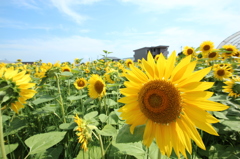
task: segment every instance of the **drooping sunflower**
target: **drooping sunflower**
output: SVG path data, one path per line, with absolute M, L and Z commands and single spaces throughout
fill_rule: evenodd
M 82 78 L 80 78 L 76 79 L 76 81 L 74 83 L 75 88 L 79 90 L 84 88 L 87 84 L 87 83 L 86 79 Z
M 2 95 L 0 96 L 0 100 L 1 102 L 4 98 L 5 95 L 6 97 L 7 95 L 8 99 L 4 101 L 1 105 L 5 107 L 5 108 L 9 107 L 14 111 L 17 113 L 22 108 L 24 108 L 24 105 L 28 99 L 32 98 L 36 93 L 36 91 L 32 89 L 31 89 L 34 85 L 35 87 L 35 83 L 29 83 L 31 80 L 31 78 L 29 74 L 26 74 L 26 70 L 19 72 L 19 70 L 15 70 L 11 68 L 0 68 L 0 88 L 3 89 Z
M 125 61 L 125 65 L 128 67 L 130 67 L 130 65 L 134 65 L 134 63 L 132 59 L 128 59 Z
M 201 43 L 200 48 L 200 52 L 201 50 L 203 54 L 207 53 L 212 52 L 212 51 L 214 48 L 214 43 L 210 41 L 205 41 Z
M 190 55 L 194 55 L 195 53 L 195 49 L 191 47 L 187 46 L 185 46 L 183 50 L 183 54 L 187 56 Z
M 110 69 L 109 71 L 104 74 L 105 80 L 106 81 L 109 83 L 114 84 L 112 83 L 116 83 L 114 82 L 118 80 L 117 77 L 118 79 L 118 71 L 114 70 L 115 69 Z
M 191 56 L 188 56 L 182 60 L 179 64 L 175 66 L 176 56 L 175 52 L 167 59 L 161 54 L 156 64 L 151 54 L 148 54 L 147 61 L 143 59 L 142 62 L 143 71 L 132 65 L 125 75 L 128 80 L 123 84 L 127 87 L 120 90 L 120 92 L 126 96 L 118 100 L 125 105 L 119 109 L 122 118 L 126 123 L 131 125 L 130 132 L 133 133 L 136 126 L 145 124 L 145 128 L 143 136 L 143 144 L 149 147 L 154 139 L 159 147 L 161 153 L 165 155 L 170 156 L 173 150 L 174 150 L 178 157 L 182 154 L 186 157 L 186 150 L 191 154 L 192 150 L 191 141 L 192 139 L 200 148 L 205 149 L 205 145 L 202 141 L 201 137 L 196 129 L 196 127 L 213 135 L 219 135 L 210 124 L 220 122 L 206 111 L 221 111 L 227 109 L 228 106 L 208 100 L 212 95 L 212 92 L 205 91 L 213 86 L 214 82 L 199 82 L 212 68 L 207 68 L 194 72 L 193 72 L 196 65 L 196 61 L 191 62 Z
M 227 49 L 225 50 L 229 52 L 224 52 L 223 55 L 225 58 L 232 56 L 236 53 L 237 53 L 238 50 L 237 50 L 236 46 L 229 44 L 230 45 L 225 45 L 221 47 L 225 49 Z
M 74 121 L 77 125 L 77 127 L 73 130 L 78 132 L 76 134 L 78 137 L 78 142 L 82 144 L 81 147 L 84 151 L 87 151 L 88 149 L 87 144 L 88 146 L 88 141 L 91 140 L 91 133 L 88 131 L 92 130 L 88 128 L 86 121 L 81 118 L 77 117 L 79 116 L 77 115 L 74 117 Z
M 96 74 L 92 74 L 92 76 L 90 78 L 88 83 L 89 83 L 88 87 L 89 93 L 88 93 L 90 97 L 94 99 L 96 98 L 100 98 L 104 96 L 106 92 L 105 83 L 100 76 Z
M 221 81 L 230 77 L 231 75 L 232 77 L 232 72 L 228 70 L 230 69 L 226 66 L 222 66 L 224 67 L 219 67 L 213 68 L 214 74 L 214 78 Z
M 229 93 L 228 96 L 234 97 L 236 98 L 240 96 L 240 77 L 238 76 L 234 76 L 236 77 L 232 77 L 231 80 L 224 82 L 227 86 L 223 86 L 224 90 L 223 88 L 223 92 Z

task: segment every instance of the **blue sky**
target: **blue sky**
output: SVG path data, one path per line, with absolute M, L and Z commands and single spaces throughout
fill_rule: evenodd
M 121 58 L 133 57 L 133 50 L 149 46 L 168 45 L 170 53 L 174 50 L 180 52 L 182 47 L 187 46 L 198 47 L 204 41 L 209 40 L 214 42 L 216 47 L 226 38 L 231 35 L 240 30 L 240 1 L 236 0 L 135 0 L 0 0 L 0 60 L 6 60 L 14 62 L 18 59 L 22 59 L 22 61 L 37 61 L 41 59 L 44 62 L 72 62 L 76 58 L 83 58 L 85 61 L 94 60 L 102 57 L 103 49 L 113 53 L 109 55 Z

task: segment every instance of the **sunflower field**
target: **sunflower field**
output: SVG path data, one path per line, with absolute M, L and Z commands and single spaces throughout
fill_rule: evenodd
M 181 53 L 172 52 L 167 58 L 161 54 L 154 56 L 149 52 L 144 59 L 139 59 L 135 62 L 130 59 L 117 61 L 113 61 L 107 57 L 110 52 L 104 50 L 104 54 L 102 59 L 83 63 L 81 58 L 77 58 L 70 62 L 44 63 L 40 60 L 32 64 L 23 64 L 19 58 L 15 64 L 0 63 L 0 145 L 0 158 L 19 159 L 120 159 L 176 159 L 180 158 L 197 159 L 240 159 L 240 49 L 232 45 L 224 45 L 221 49 L 216 49 L 212 41 L 204 41 L 197 48 L 185 46 Z

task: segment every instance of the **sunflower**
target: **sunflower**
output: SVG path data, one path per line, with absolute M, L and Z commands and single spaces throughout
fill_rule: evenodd
M 207 53 L 212 52 L 212 51 L 214 48 L 214 43 L 210 41 L 205 41 L 201 43 L 200 48 L 200 52 L 201 50 L 203 54 Z
M 213 69 L 214 73 L 214 78 L 221 81 L 224 79 L 226 79 L 230 77 L 231 76 L 232 76 L 231 70 L 230 72 L 226 66 L 225 67 L 221 67 L 215 68 Z
M 4 103 L 0 104 L 5 107 L 8 107 L 8 105 L 11 109 L 17 113 L 22 108 L 24 108 L 24 104 L 26 103 L 26 100 L 31 98 L 35 95 L 36 91 L 32 89 L 29 89 L 35 86 L 35 83 L 29 83 L 31 79 L 30 75 L 25 73 L 27 72 L 25 71 L 23 71 L 19 72 L 19 70 L 15 70 L 11 68 L 1 68 L 0 71 L 0 87 L 3 91 L 1 96 L 0 97 L 0 101 L 2 101 Z M 3 101 L 4 97 L 8 97 L 4 99 L 6 100 L 4 101 Z
M 137 61 L 140 65 L 142 61 L 141 60 L 141 59 L 138 59 Z
M 207 58 L 209 62 L 210 61 L 216 60 L 220 57 L 219 56 L 218 50 L 213 50 L 212 52 L 206 53 L 204 54 L 204 58 Z
M 23 61 L 21 59 L 17 59 L 17 62 L 21 63 Z
M 83 78 L 78 78 L 74 83 L 75 88 L 79 90 L 82 89 L 87 85 L 87 81 Z
M 74 130 L 75 131 L 79 131 L 75 134 L 78 136 L 78 142 L 82 144 L 81 147 L 84 151 L 87 151 L 88 149 L 87 145 L 89 140 L 91 140 L 91 133 L 89 132 L 90 130 L 87 125 L 86 121 L 81 118 L 77 117 L 79 116 L 77 114 L 74 118 L 74 122 L 78 125 L 77 126 Z
M 133 60 L 129 59 L 128 58 L 125 62 L 125 64 L 127 67 L 131 67 L 129 66 L 134 64 Z
M 195 53 L 195 52 L 194 48 L 186 46 L 185 46 L 183 50 L 183 54 L 187 56 L 190 55 L 194 55 Z
M 232 73 L 234 72 L 234 70 L 232 66 L 232 64 L 228 63 L 221 63 L 219 64 L 215 64 L 213 65 L 213 69 L 222 68 L 224 68 L 228 71 Z
M 71 68 L 67 66 L 62 66 L 64 67 L 61 67 L 62 72 L 71 72 Z
M 191 141 L 192 139 L 200 148 L 205 149 L 205 145 L 202 141 L 201 137 L 196 129 L 196 127 L 205 131 L 213 135 L 219 135 L 210 124 L 220 122 L 206 111 L 221 111 L 227 109 L 228 106 L 208 100 L 212 95 L 212 92 L 204 91 L 212 87 L 214 83 L 212 82 L 199 82 L 211 69 L 210 67 L 194 72 L 193 72 L 196 65 L 196 61 L 191 62 L 191 56 L 188 56 L 182 60 L 179 64 L 175 66 L 176 56 L 175 52 L 167 59 L 161 54 L 156 64 L 151 54 L 148 54 L 147 61 L 143 59 L 142 61 L 143 71 L 132 65 L 125 75 L 128 80 L 123 84 L 127 87 L 119 90 L 125 97 L 119 99 L 119 102 L 126 104 L 119 109 L 122 118 L 126 123 L 131 125 L 130 132 L 133 133 L 136 126 L 145 124 L 145 127 L 143 137 L 143 144 L 149 147 L 154 139 L 154 138 L 162 154 L 169 157 L 173 149 L 179 158 L 180 153 L 186 157 L 186 150 L 191 154 L 192 150 Z
M 227 51 L 229 52 L 224 52 L 223 55 L 225 58 L 232 56 L 239 51 L 237 50 L 236 46 L 229 44 L 230 45 L 225 45 L 221 47 L 223 48 Z
M 118 71 L 114 70 L 115 69 L 110 69 L 109 71 L 104 74 L 105 80 L 106 81 L 109 83 L 114 84 L 118 79 L 117 80 L 118 76 Z
M 88 88 L 89 92 L 89 96 L 94 99 L 96 98 L 100 98 L 104 96 L 106 92 L 105 83 L 100 76 L 96 74 L 92 74 L 92 76 L 90 78 L 88 84 L 89 82 Z
M 234 97 L 236 98 L 240 96 L 240 77 L 238 76 L 234 77 L 232 77 L 232 79 L 228 81 L 224 82 L 227 86 L 223 86 L 224 90 L 223 88 L 223 92 L 229 93 L 228 96 Z

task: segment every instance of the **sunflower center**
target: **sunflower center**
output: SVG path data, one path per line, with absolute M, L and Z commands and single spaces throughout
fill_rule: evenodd
M 94 87 L 97 93 L 100 94 L 102 93 L 104 86 L 102 82 L 98 80 L 97 82 L 96 80 Z
M 208 45 L 206 45 L 202 48 L 205 50 L 209 50 L 210 48 L 210 46 Z
M 215 52 L 213 52 L 208 55 L 209 58 L 213 58 L 216 57 L 217 53 Z
M 152 80 L 145 84 L 141 89 L 139 93 L 138 100 L 140 108 L 144 115 L 156 123 L 167 124 L 176 120 L 179 116 L 182 108 L 181 103 L 181 97 L 180 93 L 176 87 L 170 82 L 162 80 Z
M 192 49 L 188 49 L 187 52 L 188 55 L 190 55 L 194 52 L 193 51 Z
M 225 71 L 222 69 L 221 69 L 217 71 L 218 76 L 224 76 L 225 75 Z
M 63 72 L 70 72 L 70 70 L 66 68 L 66 69 L 63 70 Z
M 230 52 L 226 52 L 227 54 L 231 54 L 232 53 L 233 49 L 232 48 L 228 48 L 225 50 L 230 51 L 232 51 Z
M 84 81 L 80 80 L 79 82 L 78 80 L 78 86 L 81 87 L 85 86 L 85 85 Z

